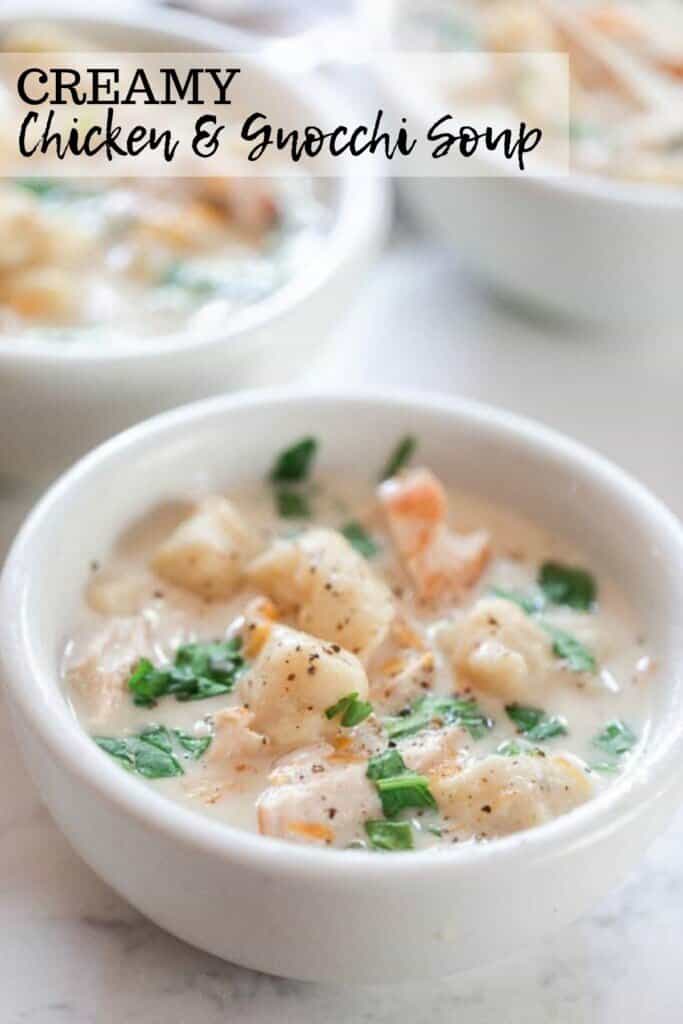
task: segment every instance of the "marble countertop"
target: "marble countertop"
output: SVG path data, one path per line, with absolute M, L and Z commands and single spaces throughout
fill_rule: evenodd
M 680 970 L 683 941 L 683 812 L 653 846 L 637 874 L 586 917 L 537 950 L 525 952 L 495 967 L 456 976 L 439 984 L 342 989 L 274 979 L 226 964 L 175 941 L 126 905 L 77 858 L 44 811 L 19 757 L 5 716 L 0 708 L 0 772 L 4 782 L 0 799 L 0 1019 L 3 1024 L 219 1024 L 322 1024 L 421 1024 L 458 1019 L 459 1024 L 511 1023 L 556 1024 L 679 1024 L 683 1017 L 683 981 Z M 682 514 L 683 484 L 679 447 L 683 429 L 683 343 L 670 332 L 653 332 L 633 338 L 624 330 L 601 331 L 565 327 L 499 303 L 468 278 L 449 254 L 404 227 L 397 233 L 333 346 L 305 370 L 306 383 L 434 388 L 479 398 L 537 418 L 595 446 L 635 473 Z M 29 494 L 16 483 L 0 480 L 0 548 L 9 538 Z

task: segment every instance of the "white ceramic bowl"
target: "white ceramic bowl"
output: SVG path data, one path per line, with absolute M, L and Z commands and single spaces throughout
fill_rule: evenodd
M 424 226 L 454 247 L 464 263 L 501 292 L 512 294 L 536 306 L 568 317 L 614 323 L 677 324 L 683 315 L 683 297 L 679 269 L 683 262 L 683 190 L 672 187 L 630 183 L 576 172 L 569 176 L 549 178 L 516 177 L 404 178 L 399 183 L 408 205 Z M 357 0 L 359 14 L 376 46 L 391 46 L 390 17 L 394 0 Z M 379 75 L 379 86 L 388 110 L 405 115 L 409 111 L 417 130 L 426 129 L 430 121 L 421 121 L 405 80 L 384 72 Z M 457 122 L 457 108 L 450 108 Z
M 599 456 L 539 426 L 481 406 L 431 396 L 389 397 L 256 393 L 210 400 L 155 418 L 110 441 L 78 464 L 49 491 L 26 522 L 8 559 L 0 587 L 0 644 L 8 703 L 25 760 L 57 823 L 89 865 L 144 914 L 188 942 L 235 962 L 277 974 L 313 980 L 370 981 L 438 976 L 491 960 L 541 938 L 586 911 L 625 876 L 670 817 L 681 794 L 683 771 L 683 531 L 679 522 L 642 487 Z M 282 441 L 313 432 L 320 438 L 322 466 L 355 471 L 380 465 L 397 437 L 409 430 L 419 438 L 421 457 L 451 484 L 478 492 L 535 519 L 579 544 L 598 571 L 611 574 L 632 598 L 661 666 L 654 688 L 652 728 L 644 752 L 610 789 L 579 809 L 543 827 L 477 847 L 396 855 L 310 849 L 236 830 L 176 805 L 123 771 L 86 737 L 67 706 L 58 678 L 59 656 L 80 602 L 91 559 L 102 557 L 124 526 L 160 499 L 190 495 L 196 483 L 216 489 L 264 475 Z
M 309 265 L 271 295 L 238 312 L 221 328 L 199 339 L 180 332 L 164 338 L 131 339 L 127 343 L 59 342 L 0 337 L 0 471 L 21 475 L 36 481 L 52 476 L 96 444 L 125 427 L 163 409 L 229 389 L 288 381 L 325 342 L 354 298 L 383 239 L 388 221 L 388 193 L 381 178 L 347 175 L 321 181 L 321 192 L 332 213 L 332 223 Z M 68 28 L 112 50 L 242 52 L 248 37 L 199 18 L 143 4 L 136 8 L 95 13 L 83 3 L 54 6 L 34 0 L 9 0 L 0 10 L 0 33 L 22 21 L 45 20 Z M 301 123 L 321 121 L 322 112 L 336 122 L 348 122 L 351 117 L 338 91 L 318 78 L 295 79 L 272 68 L 263 70 L 259 82 L 251 75 L 255 110 L 264 105 L 275 119 L 279 110 L 300 112 Z

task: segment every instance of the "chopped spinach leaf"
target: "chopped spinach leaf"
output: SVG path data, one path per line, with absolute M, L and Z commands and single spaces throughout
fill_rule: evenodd
M 373 849 L 390 852 L 413 849 L 414 845 L 411 826 L 408 822 L 391 822 L 383 820 L 367 820 L 364 825 L 366 833 Z
M 125 768 L 147 778 L 153 779 L 177 776 L 184 773 L 176 755 L 176 745 L 188 756 L 196 760 L 205 752 L 211 742 L 211 737 L 195 737 L 190 734 L 177 729 L 170 730 L 164 726 L 155 724 L 145 727 L 136 735 L 121 738 L 97 736 L 93 738 L 98 746 L 113 757 Z
M 98 746 L 113 757 L 125 768 L 149 779 L 155 779 L 183 775 L 183 770 L 172 752 L 159 745 L 158 736 L 154 740 L 150 735 L 143 734 L 122 739 L 98 736 L 93 738 Z
M 366 776 L 373 781 L 398 775 L 406 771 L 406 766 L 401 755 L 397 749 L 389 748 L 381 754 L 374 757 L 369 760 Z
M 342 717 L 340 724 L 345 727 L 352 727 L 358 724 L 367 718 L 372 712 L 372 705 L 368 702 L 361 701 L 357 692 L 354 692 L 342 698 L 334 705 L 326 709 L 325 714 L 328 719 L 332 719 L 338 715 Z
M 204 274 L 199 273 L 180 260 L 175 260 L 169 265 L 157 283 L 163 287 L 176 287 L 200 295 L 207 295 L 216 292 L 219 288 L 219 282 Z
M 128 681 L 128 688 L 134 695 L 134 703 L 143 706 L 153 706 L 156 702 L 156 698 L 167 692 L 169 671 L 155 668 L 153 664 L 146 658 L 141 658 Z
M 383 720 L 389 739 L 396 739 L 414 734 L 432 725 L 459 725 L 465 728 L 475 740 L 481 738 L 493 724 L 492 720 L 485 715 L 473 699 L 441 697 L 433 695 L 426 695 L 417 700 L 412 706 L 403 713 Z
M 567 566 L 557 562 L 547 561 L 540 568 L 538 582 L 548 600 L 554 604 L 565 605 L 581 611 L 589 610 L 595 601 L 597 592 L 594 579 L 590 573 L 580 568 Z
M 309 518 L 311 513 L 309 500 L 307 496 L 297 491 L 282 488 L 276 491 L 276 500 L 278 515 L 283 518 Z
M 589 672 L 593 673 L 597 671 L 597 663 L 592 653 L 578 640 L 572 635 L 545 621 L 539 621 L 540 625 L 551 638 L 553 642 L 553 652 L 560 658 L 566 661 L 570 669 L 575 672 Z
M 343 526 L 340 531 L 343 535 L 358 552 L 366 558 L 369 559 L 376 555 L 379 549 L 377 544 L 358 521 L 352 520 Z
M 150 707 L 155 705 L 159 697 L 172 694 L 180 701 L 204 699 L 230 692 L 245 663 L 239 652 L 241 648 L 241 639 L 237 637 L 227 641 L 211 643 L 192 643 L 178 647 L 172 667 L 157 668 L 147 659 L 140 659 L 128 682 L 128 687 L 133 694 L 134 704 Z
M 513 757 L 522 755 L 543 756 L 543 752 L 540 748 L 520 737 L 507 739 L 501 742 L 496 749 L 496 753 L 503 756 Z
M 192 759 L 197 760 L 201 757 L 212 741 L 212 736 L 196 737 L 181 730 L 174 729 L 174 734 L 179 744 L 183 749 Z
M 566 722 L 561 716 L 549 716 L 541 709 L 516 703 L 512 703 L 505 707 L 507 715 L 514 723 L 518 729 L 528 740 L 538 742 L 561 735 L 566 735 L 568 731 Z
M 528 595 L 521 591 L 508 589 L 495 586 L 490 589 L 494 596 L 504 599 L 516 604 L 525 612 L 529 615 L 533 615 L 545 607 L 545 600 L 542 594 Z
M 415 773 L 405 771 L 395 776 L 377 778 L 375 782 L 380 798 L 384 815 L 388 818 L 396 817 L 402 810 L 410 808 L 423 808 L 436 809 L 436 802 L 429 789 L 429 782 L 426 777 Z
M 285 483 L 300 482 L 308 478 L 317 449 L 317 441 L 312 437 L 306 437 L 280 453 L 276 459 L 269 478 L 274 483 Z
M 590 771 L 597 772 L 603 774 L 615 774 L 619 772 L 619 767 L 617 763 L 603 761 L 605 762 L 593 762 L 588 764 L 587 766 Z
M 599 734 L 593 738 L 592 743 L 610 755 L 618 757 L 630 751 L 637 741 L 637 737 L 627 724 L 619 720 L 614 720 L 609 722 Z
M 417 440 L 412 436 L 406 435 L 398 444 L 390 456 L 380 477 L 382 481 L 394 476 L 405 466 L 412 456 L 417 446 Z
M 14 184 L 18 187 L 35 195 L 40 198 L 65 192 L 66 188 L 64 182 L 56 179 L 48 179 L 33 177 L 28 178 L 20 178 L 14 179 Z
M 171 735 L 166 727 L 158 725 L 151 725 L 143 729 L 139 735 L 140 739 L 155 746 L 166 753 L 172 753 L 173 747 Z

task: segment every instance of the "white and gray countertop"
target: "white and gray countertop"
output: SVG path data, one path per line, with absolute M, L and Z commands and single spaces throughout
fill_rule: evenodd
M 345 989 L 275 979 L 226 964 L 172 939 L 124 903 L 79 860 L 49 819 L 22 765 L 6 719 L 0 707 L 0 931 L 0 1021 L 4 1024 L 315 1024 L 420 1024 L 456 1020 L 461 1024 L 679 1024 L 683 1019 L 683 811 L 652 848 L 636 875 L 586 917 L 537 950 L 519 953 L 513 960 L 434 984 Z M 473 283 L 446 252 L 404 228 L 397 233 L 331 348 L 304 371 L 304 383 L 343 386 L 431 388 L 477 398 L 535 417 L 599 449 L 639 476 L 679 513 L 683 513 L 683 478 L 680 449 L 683 432 L 683 341 L 680 332 L 572 329 L 503 305 Z M 8 537 L 21 510 L 23 492 L 0 480 L 0 546 Z

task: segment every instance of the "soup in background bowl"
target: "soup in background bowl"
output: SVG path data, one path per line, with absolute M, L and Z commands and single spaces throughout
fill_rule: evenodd
M 334 178 L 216 179 L 0 181 L 0 219 L 11 242 L 0 259 L 0 402 L 3 431 L 0 472 L 43 484 L 94 444 L 153 413 L 190 400 L 241 387 L 288 381 L 329 343 L 332 331 L 353 301 L 382 242 L 389 215 L 386 185 L 379 177 L 344 174 Z M 65 39 L 81 38 L 106 51 L 230 53 L 245 50 L 244 36 L 210 21 L 166 9 L 141 7 L 95 18 L 85 4 L 58 15 L 24 1 L 4 4 L 0 16 L 0 38 L 15 47 L 41 23 L 38 46 L 63 49 Z M 293 78 L 251 53 L 243 100 L 258 110 L 265 102 L 274 121 L 297 117 L 305 122 L 350 121 L 343 97 L 314 74 Z M 45 20 L 58 37 L 46 39 Z

